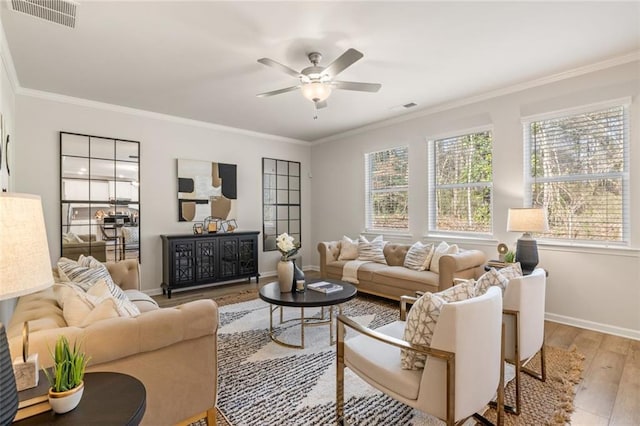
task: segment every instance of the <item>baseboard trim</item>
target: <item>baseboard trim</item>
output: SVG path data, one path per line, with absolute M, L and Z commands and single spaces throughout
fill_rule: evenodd
M 545 313 L 545 319 L 549 321 L 595 331 L 627 338 L 640 341 L 640 330 L 636 330 L 599 323 L 582 319 L 565 316 L 551 313 Z

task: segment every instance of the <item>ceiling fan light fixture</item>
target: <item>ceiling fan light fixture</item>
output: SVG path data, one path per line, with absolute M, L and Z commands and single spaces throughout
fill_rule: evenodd
M 302 85 L 301 90 L 304 97 L 313 102 L 321 102 L 325 100 L 330 96 L 332 89 L 329 83 L 314 81 Z

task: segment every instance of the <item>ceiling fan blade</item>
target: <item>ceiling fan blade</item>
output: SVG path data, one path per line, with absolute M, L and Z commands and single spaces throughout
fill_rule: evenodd
M 354 82 L 342 81 L 334 81 L 330 84 L 335 88 L 345 90 L 361 91 L 366 92 L 377 92 L 381 89 L 381 84 L 371 83 Z
M 313 103 L 315 104 L 316 110 L 319 109 L 321 109 L 327 107 L 327 103 L 326 100 L 324 101 L 320 101 Z
M 262 58 L 257 61 L 264 65 L 269 66 L 275 68 L 296 78 L 299 78 L 300 73 L 287 66 L 280 63 L 269 58 Z
M 298 86 L 293 86 L 268 92 L 262 93 L 255 96 L 259 97 L 267 97 L 276 95 L 296 90 L 300 88 L 300 85 L 296 85 Z
M 335 60 L 322 71 L 322 75 L 327 75 L 332 78 L 336 76 L 345 69 L 363 57 L 362 53 L 354 49 L 350 48 L 339 57 Z

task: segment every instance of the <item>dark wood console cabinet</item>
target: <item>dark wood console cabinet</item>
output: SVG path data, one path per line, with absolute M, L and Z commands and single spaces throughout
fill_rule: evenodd
M 258 257 L 258 231 L 197 235 L 193 234 L 171 235 L 161 235 L 163 247 L 163 263 L 162 292 L 170 298 L 173 289 L 190 287 L 245 278 L 255 277 L 257 282 L 259 278 Z

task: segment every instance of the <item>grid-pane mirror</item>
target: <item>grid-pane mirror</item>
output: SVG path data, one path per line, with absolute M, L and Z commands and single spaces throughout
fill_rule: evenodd
M 74 133 L 60 132 L 60 166 L 61 176 L 60 183 L 61 205 L 61 256 L 76 260 L 80 255 L 91 256 L 102 262 L 129 259 L 140 259 L 140 227 L 139 142 Z
M 297 162 L 267 158 L 263 158 L 263 251 L 276 251 L 276 237 L 285 232 L 292 236 L 296 242 L 301 242 L 301 183 L 300 179 L 301 163 Z

